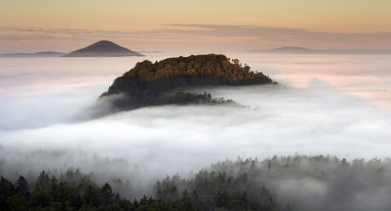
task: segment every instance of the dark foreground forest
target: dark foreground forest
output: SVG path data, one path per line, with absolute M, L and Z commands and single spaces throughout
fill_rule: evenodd
M 356 159 L 350 162 L 345 159 L 340 159 L 334 156 L 312 156 L 294 155 L 292 156 L 274 157 L 260 161 L 251 158 L 245 159 L 239 158 L 235 161 L 228 160 L 216 163 L 186 178 L 182 178 L 177 174 L 161 179 L 150 185 L 151 194 L 134 199 L 134 191 L 141 191 L 132 186 L 128 180 L 124 182 L 119 178 L 114 178 L 106 182 L 97 182 L 93 180 L 98 177 L 92 172 L 86 174 L 80 169 L 61 172 L 51 170 L 41 171 L 35 178 L 30 174 L 16 176 L 17 172 L 4 172 L 12 168 L 6 167 L 11 163 L 4 158 L 0 162 L 0 175 L 8 175 L 8 178 L 1 176 L 0 185 L 0 204 L 1 210 L 132 210 L 147 210 L 151 211 L 160 210 L 260 210 L 267 211 L 278 210 L 283 211 L 298 210 L 388 210 L 391 206 L 391 160 L 387 158 L 382 160 L 375 158 L 368 161 L 361 159 Z

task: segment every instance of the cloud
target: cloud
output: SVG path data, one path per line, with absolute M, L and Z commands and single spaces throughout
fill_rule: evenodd
M 276 184 L 279 195 L 279 200 L 286 202 L 301 202 L 303 206 L 314 209 L 318 209 L 325 206 L 325 202 L 328 196 L 329 192 L 326 182 L 312 178 L 306 178 L 300 179 L 281 179 L 276 181 L 277 185 Z M 295 206 L 300 207 L 300 204 Z
M 157 46 L 161 49 L 181 51 L 188 51 L 192 49 L 196 51 L 202 50 L 239 51 L 257 48 L 272 48 L 284 46 L 300 46 L 317 49 L 376 49 L 391 50 L 391 33 L 384 32 L 364 33 L 339 33 L 312 31 L 307 29 L 289 28 L 284 28 L 264 26 L 224 25 L 171 24 L 159 26 L 154 29 L 134 31 L 97 30 L 77 29 L 56 29 L 4 27 L 0 29 L 4 35 L 0 37 L 0 41 L 5 45 L 11 45 L 11 42 L 21 42 L 34 41 L 41 42 L 58 40 L 57 46 L 63 42 L 82 43 L 93 42 L 90 40 L 96 40 L 107 39 L 129 44 L 134 47 L 142 49 L 149 48 L 151 44 Z

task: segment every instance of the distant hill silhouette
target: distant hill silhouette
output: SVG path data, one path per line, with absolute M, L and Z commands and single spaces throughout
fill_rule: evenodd
M 360 49 L 330 50 L 324 50 L 310 49 L 302 47 L 280 47 L 282 48 L 268 49 L 254 49 L 243 51 L 245 53 L 255 53 L 276 54 L 327 54 L 346 55 L 390 55 L 391 51 L 387 50 L 364 50 Z
M 57 52 L 47 51 L 46 52 L 28 53 L 22 53 L 6 54 L 0 55 L 0 58 L 28 58 L 45 57 L 60 57 L 66 54 L 66 53 Z
M 147 54 L 156 53 L 164 53 L 166 52 L 158 51 L 139 51 L 139 53 Z
M 118 57 L 137 56 L 145 56 L 137 52 L 132 51 L 126 48 L 120 46 L 112 42 L 104 40 L 101 41 L 97 42 L 89 46 L 72 52 L 61 57 Z
M 281 53 L 308 53 L 314 51 L 303 47 L 282 47 L 280 48 L 276 48 L 271 50 L 272 52 Z
M 299 54 L 314 53 L 317 51 L 315 50 L 309 49 L 302 47 L 294 47 L 286 46 L 284 47 L 272 49 L 255 49 L 244 51 L 246 53 L 264 53 L 281 54 Z

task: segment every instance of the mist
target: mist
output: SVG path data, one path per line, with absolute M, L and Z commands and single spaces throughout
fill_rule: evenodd
M 20 174 L 24 175 L 30 173 L 36 175 L 42 170 L 62 173 L 69 169 L 80 169 L 86 174 L 93 172 L 101 177 L 97 179 L 103 182 L 115 177 L 128 180 L 146 193 L 151 193 L 150 186 L 157 180 L 177 173 L 188 179 L 196 172 L 219 161 L 236 160 L 238 156 L 264 159 L 298 153 L 306 155 L 335 155 L 350 162 L 357 158 L 371 159 L 375 157 L 385 159 L 389 154 L 391 133 L 390 126 L 391 56 L 356 56 L 311 55 L 307 57 L 300 55 L 275 55 L 249 54 L 227 55 L 232 58 L 238 58 L 255 70 L 261 71 L 281 84 L 277 86 L 266 85 L 260 86 L 205 88 L 191 90 L 199 93 L 210 92 L 213 97 L 222 97 L 236 101 L 245 107 L 211 106 L 161 106 L 137 109 L 86 121 L 79 121 L 81 115 L 88 115 L 88 110 L 101 93 L 105 92 L 114 79 L 133 67 L 136 62 L 146 59 L 153 61 L 172 56 L 161 54 L 140 58 L 83 59 L 79 58 L 21 59 L 1 59 L 0 112 L 0 153 L 3 160 L 0 166 L 0 174 L 15 178 Z M 281 188 L 274 186 L 280 192 L 294 193 L 299 190 L 304 198 L 318 190 L 317 194 L 325 194 L 322 190 L 324 184 L 305 177 Z

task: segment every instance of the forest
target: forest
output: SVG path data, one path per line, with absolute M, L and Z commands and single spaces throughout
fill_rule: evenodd
M 93 173 L 85 174 L 82 169 L 69 169 L 65 172 L 61 172 L 51 169 L 43 170 L 34 176 L 30 173 L 26 175 L 7 174 L 9 162 L 3 157 L 0 164 L 0 204 L 1 210 L 141 210 L 218 210 L 222 211 L 229 210 L 279 211 L 298 210 L 389 210 L 391 195 L 391 159 L 387 158 L 383 160 L 376 158 L 366 161 L 362 159 L 355 159 L 351 162 L 334 156 L 326 155 L 309 156 L 296 154 L 291 156 L 276 156 L 260 161 L 252 158 L 220 161 L 198 171 L 190 176 L 183 178 L 177 173 L 158 180 L 153 184 L 149 184 L 150 192 L 137 194 L 142 196 L 134 199 L 135 192 L 140 192 L 127 179 L 124 183 L 120 178 L 113 178 L 109 181 L 103 182 L 96 178 L 100 176 Z
M 198 87 L 213 86 L 236 86 L 266 84 L 277 84 L 272 79 L 260 72 L 254 71 L 246 64 L 243 65 L 238 59 L 232 59 L 228 58 L 224 55 L 209 54 L 207 55 L 194 55 L 187 57 L 168 58 L 154 63 L 147 60 L 138 63 L 130 70 L 114 80 L 113 84 L 109 87 L 108 91 L 101 95 L 99 99 L 112 96 L 120 95 L 120 97 L 113 98 L 111 102 L 114 110 L 125 110 L 148 106 L 172 104 L 210 104 L 216 101 L 210 101 L 205 98 L 200 100 L 201 95 L 190 93 L 185 100 L 177 97 L 182 93 L 176 94 L 184 90 Z

